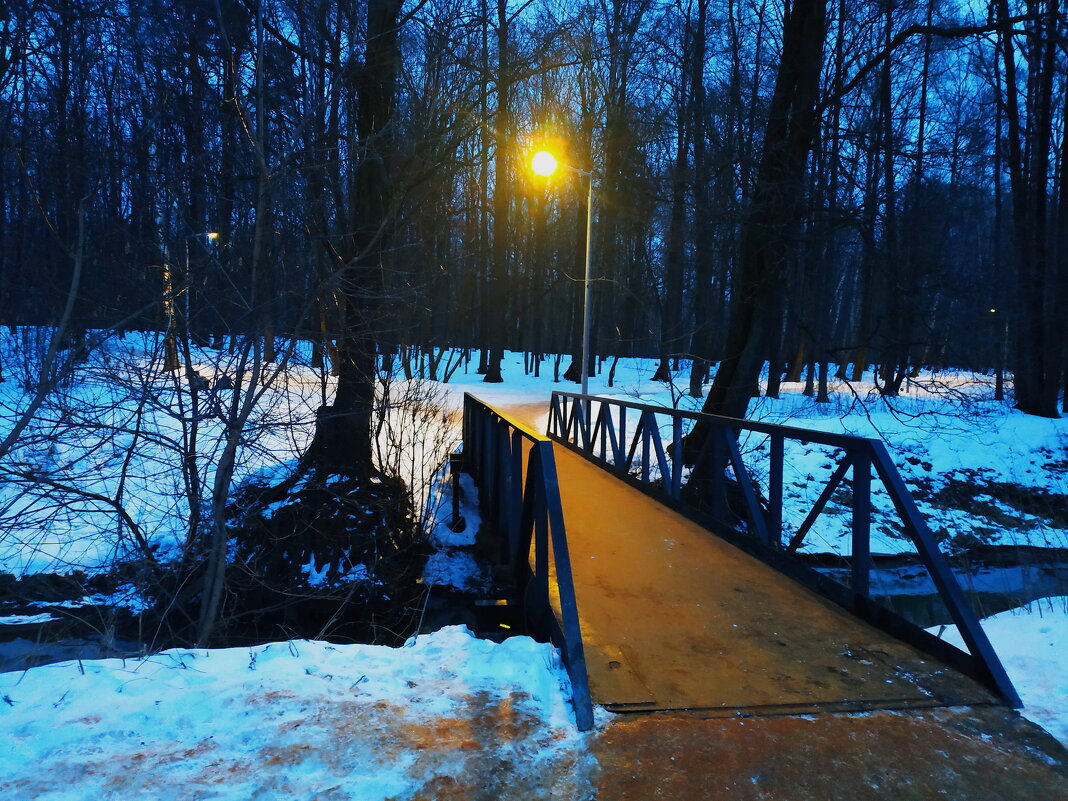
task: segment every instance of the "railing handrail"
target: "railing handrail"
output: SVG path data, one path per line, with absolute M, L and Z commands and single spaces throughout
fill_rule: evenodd
M 790 556 L 848 471 L 852 471 L 854 484 L 850 600 L 835 592 L 832 599 L 873 623 L 923 649 L 931 651 L 983 682 L 1016 708 L 1022 705 L 1017 693 L 883 443 L 878 439 L 810 430 L 577 393 L 553 391 L 547 433 L 553 439 L 604 466 L 628 477 L 638 444 L 642 444 L 640 485 L 649 488 L 651 459 L 655 456 L 665 485 L 660 495 L 673 504 L 681 501 L 681 459 L 667 458 L 655 419 L 652 433 L 645 424 L 651 414 L 672 417 L 674 455 L 682 455 L 681 420 L 688 419 L 727 434 L 722 443 L 708 437 L 697 460 L 708 457 L 705 450 L 710 442 L 723 449 L 718 458 L 723 466 L 731 465 L 745 498 L 747 510 L 761 546 L 749 551 L 781 568 L 783 557 Z M 876 613 L 869 586 L 872 510 L 870 492 L 873 473 L 880 479 L 909 537 L 970 652 L 963 652 L 880 606 Z M 786 439 L 827 445 L 843 450 L 845 455 L 786 551 L 782 549 L 783 443 Z M 742 431 L 752 431 L 770 436 L 769 513 L 766 517 L 755 495 L 757 487 L 744 464 L 735 438 Z M 814 571 L 793 569 L 789 572 L 814 588 L 825 592 L 827 583 L 815 578 Z M 628 452 L 624 429 L 626 408 L 640 412 Z M 717 515 L 719 499 L 712 497 L 713 519 L 719 534 L 739 532 Z M 618 437 L 609 411 L 613 407 L 621 407 Z M 724 479 L 721 469 L 714 480 L 713 496 L 722 491 Z M 627 453 L 620 466 L 608 460 L 608 438 L 612 440 L 613 460 Z M 601 457 L 596 456 L 598 435 L 601 442 Z M 600 404 L 594 423 L 593 403 Z M 569 400 L 572 404 L 570 417 L 565 408 Z M 671 462 L 665 476 L 664 465 Z
M 470 393 L 464 392 L 465 414 L 469 401 L 491 413 L 500 419 L 506 421 L 511 428 L 521 433 L 524 438 L 532 442 L 553 441 L 550 436 L 538 432 L 524 423 L 508 415 L 503 411 L 475 396 Z
M 551 438 L 538 433 L 470 394 L 464 393 L 464 470 L 472 475 L 479 489 L 484 522 L 507 551 L 504 557 L 528 587 L 533 589 L 533 598 L 524 595 L 524 605 L 533 600 L 539 614 L 544 633 L 559 648 L 570 679 L 577 726 L 583 732 L 593 727 L 593 713 L 562 505 Z M 550 605 L 552 581 L 556 584 L 561 614 L 558 621 Z M 523 439 L 529 444 L 524 474 Z M 534 570 L 530 568 L 530 557 L 533 544 Z
M 879 439 L 803 428 L 711 414 L 702 412 L 635 402 L 622 399 L 554 390 L 552 394 L 553 398 L 557 396 L 609 404 L 647 412 L 667 414 L 677 417 L 701 421 L 727 428 L 748 430 L 760 433 L 781 435 L 789 439 L 795 439 L 807 443 L 817 443 L 843 448 L 855 447 L 859 443 L 881 443 Z M 549 423 L 551 427 L 553 417 L 550 412 Z

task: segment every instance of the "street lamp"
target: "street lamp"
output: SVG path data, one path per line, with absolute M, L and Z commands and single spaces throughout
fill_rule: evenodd
M 165 256 L 162 268 L 164 291 L 163 308 L 166 325 L 164 340 L 165 349 L 163 370 L 168 373 L 178 369 L 179 364 L 177 346 L 174 331 L 174 295 L 173 278 L 169 261 Z
M 165 261 L 163 265 L 164 293 L 164 302 L 163 306 L 167 324 L 165 343 L 164 371 L 171 372 L 179 369 L 179 356 L 175 334 L 176 293 L 170 264 Z M 184 294 L 182 321 L 184 333 L 188 333 L 190 300 L 189 295 L 191 286 L 189 240 L 203 238 L 210 242 L 214 242 L 219 239 L 220 233 L 213 231 L 188 234 L 183 238 L 184 254 L 184 274 L 182 278 L 183 285 L 178 294 Z
M 220 233 L 212 231 L 189 234 L 185 238 L 185 259 L 184 292 L 184 318 L 183 323 L 186 336 L 190 333 L 189 328 L 191 319 L 190 314 L 190 307 L 193 284 L 190 267 L 190 255 L 189 240 L 203 239 L 210 243 L 215 243 L 219 239 Z
M 592 246 L 593 172 L 581 169 L 558 161 L 552 153 L 541 149 L 533 155 L 531 162 L 531 167 L 534 173 L 540 176 L 549 177 L 560 167 L 585 176 L 588 180 L 588 192 L 585 261 L 583 314 L 583 328 L 580 375 L 581 394 L 588 395 L 588 378 L 590 327 L 590 285 Z

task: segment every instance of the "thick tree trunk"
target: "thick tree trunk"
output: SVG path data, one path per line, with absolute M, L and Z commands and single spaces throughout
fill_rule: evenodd
M 720 323 L 713 311 L 714 277 L 714 247 L 710 185 L 712 179 L 706 144 L 707 116 L 704 72 L 707 50 L 707 0 L 703 0 L 697 4 L 697 16 L 693 38 L 693 55 L 690 67 L 690 112 L 688 116 L 693 148 L 693 179 L 694 213 L 697 221 L 694 237 L 694 321 L 690 350 L 693 355 L 689 385 L 690 397 L 702 397 L 711 364 L 714 358 L 712 328 Z
M 826 0 L 797 0 L 784 21 L 783 51 L 764 140 L 764 151 L 751 205 L 743 226 L 739 278 L 724 354 L 704 407 L 705 412 L 744 418 L 766 355 L 766 332 L 779 323 L 774 291 L 781 283 L 802 213 L 802 188 L 807 159 L 820 119 L 816 107 L 826 27 Z
M 355 170 L 352 195 L 353 225 L 349 258 L 343 272 L 341 287 L 345 326 L 337 344 L 337 387 L 333 406 L 320 408 L 313 442 L 305 458 L 321 467 L 343 471 L 353 475 L 364 476 L 373 473 L 371 438 L 375 380 L 375 328 L 382 288 L 383 260 L 389 249 L 389 223 L 392 201 L 389 167 L 389 125 L 392 117 L 396 75 L 400 57 L 397 22 L 402 0 L 369 0 L 367 8 L 367 37 L 363 67 L 356 78 L 358 110 L 356 124 L 361 158 Z
M 1014 46 L 1010 36 L 1002 38 L 1001 47 L 1004 69 L 1004 102 L 1008 129 L 1010 189 L 1017 274 L 1017 292 L 1015 312 L 1015 361 L 1013 368 L 1016 407 L 1025 413 L 1047 417 L 1059 417 L 1058 400 L 1062 322 L 1056 319 L 1056 259 L 1048 232 L 1049 210 L 1048 185 L 1052 146 L 1052 98 L 1058 16 L 1049 12 L 1033 22 L 1025 102 L 1027 125 L 1021 125 Z M 997 0 L 998 15 L 1002 20 L 1010 18 L 1006 0 Z

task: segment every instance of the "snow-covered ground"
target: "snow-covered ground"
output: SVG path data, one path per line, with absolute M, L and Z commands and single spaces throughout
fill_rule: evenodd
M 0 729 L 5 735 L 0 754 L 0 798 L 60 801 L 139 797 L 189 799 L 357 799 L 364 800 L 495 796 L 462 793 L 464 776 L 485 776 L 490 764 L 502 784 L 551 781 L 537 797 L 584 799 L 582 737 L 574 728 L 567 677 L 553 648 L 520 636 L 498 644 L 473 638 L 465 628 L 451 627 L 410 641 L 402 648 L 289 641 L 248 648 L 167 651 L 142 659 L 66 662 L 0 675 Z
M 208 513 L 215 471 L 227 438 L 223 418 L 236 392 L 220 379 L 233 381 L 242 363 L 247 371 L 239 394 L 256 396 L 237 457 L 236 481 L 281 468 L 306 446 L 323 386 L 313 371 L 305 367 L 269 365 L 257 385 L 250 386 L 248 353 L 195 349 L 191 358 L 200 383 L 195 407 L 187 381 L 161 369 L 161 342 L 150 335 L 129 334 L 123 340 L 113 337 L 99 343 L 75 369 L 72 379 L 57 382 L 12 448 L 0 461 L 0 571 L 19 575 L 42 572 L 98 571 L 136 552 L 139 534 L 165 559 L 190 539 L 189 522 L 193 505 Z M 0 330 L 0 347 L 7 380 L 0 384 L 0 438 L 6 435 L 25 410 L 40 379 L 36 374 L 41 329 Z M 195 476 L 182 466 L 196 464 Z
M 830 402 L 822 404 L 802 394 L 803 384 L 783 383 L 779 400 L 763 397 L 752 400 L 748 416 L 751 420 L 882 439 L 935 533 L 948 539 L 951 545 L 1002 544 L 1068 548 L 1068 418 L 1053 420 L 1021 414 L 1005 402 L 993 402 L 993 377 L 957 371 L 907 382 L 900 397 L 885 401 L 870 381 L 849 383 L 830 381 Z M 619 360 L 613 387 L 607 387 L 608 362 L 602 373 L 590 379 L 590 392 L 608 398 L 699 411 L 702 400 L 687 395 L 688 372 L 676 374 L 673 386 L 651 380 L 657 364 L 650 359 Z M 458 373 L 446 387 L 457 409 L 465 390 L 500 408 L 546 401 L 553 390 L 578 391 L 574 383 L 552 383 L 552 365 L 546 360 L 539 379 L 524 375 L 521 354 L 509 354 L 505 361 L 505 384 L 483 384 L 478 375 Z M 832 448 L 786 441 L 784 523 L 787 533 L 800 525 L 838 463 Z M 832 502 L 806 540 L 802 551 L 849 554 L 849 517 Z M 872 493 L 878 519 L 872 529 L 872 552 L 889 554 L 912 551 L 912 545 L 897 535 L 891 503 L 876 481 Z M 752 474 L 760 480 L 766 477 L 767 437 L 752 435 L 743 438 L 742 449 Z
M 1021 711 L 1024 716 L 1043 727 L 1063 744 L 1068 746 L 1068 595 L 1034 601 L 1026 607 L 997 614 L 982 621 L 983 628 L 991 641 L 1025 706 Z M 930 630 L 953 644 L 963 649 L 963 641 L 954 625 L 943 630 L 941 626 Z
M 519 637 L 497 646 L 451 628 L 401 649 L 299 642 L 215 651 L 171 651 L 142 660 L 69 662 L 0 675 L 0 728 L 13 746 L 0 750 L 0 798 L 97 799 L 179 780 L 205 787 L 201 798 L 310 797 L 408 798 L 449 796 L 446 778 L 462 770 L 455 753 L 469 759 L 582 761 L 582 740 L 568 723 L 566 679 L 550 649 Z M 753 419 L 884 438 L 907 482 L 928 494 L 920 504 L 935 528 L 971 533 L 983 542 L 1066 546 L 1065 510 L 1009 506 L 1002 491 L 1009 483 L 1056 503 L 1068 494 L 1068 420 L 1032 419 L 990 399 L 991 380 L 952 373 L 924 386 L 916 384 L 891 407 L 873 396 L 871 384 L 834 385 L 830 404 L 817 404 L 796 385 L 784 385 L 781 400 L 753 400 Z M 163 547 L 181 541 L 184 504 L 177 468 L 189 422 L 163 402 L 178 392 L 137 368 L 137 343 L 119 344 L 86 385 L 65 389 L 61 401 L 84 414 L 101 403 L 97 416 L 81 419 L 81 434 L 49 443 L 46 425 L 21 447 L 20 458 L 50 477 L 73 464 L 77 483 L 120 505 L 147 536 Z M 32 512 L 23 528 L 7 527 L 0 543 L 0 571 L 31 572 L 64 564 L 101 565 L 128 546 L 130 533 L 112 505 L 85 496 L 58 515 L 45 492 L 22 496 L 9 485 L 0 490 L 0 522 L 17 520 L 16 512 Z M 984 623 L 1026 702 L 1026 713 L 1068 744 L 1067 599 L 1055 598 Z M 403 413 L 388 424 L 397 433 L 390 457 L 414 479 L 428 480 L 457 436 L 448 413 L 459 410 L 464 390 L 500 407 L 546 403 L 551 391 L 575 386 L 552 381 L 552 363 L 544 362 L 540 379 L 523 376 L 521 354 L 507 355 L 504 384 L 490 385 L 462 367 L 433 397 L 446 414 L 428 417 L 417 403 L 409 409 L 422 434 L 408 434 Z M 236 479 L 280 474 L 305 445 L 325 385 L 310 367 L 293 366 L 265 391 Z M 591 392 L 650 404 L 699 407 L 681 388 L 650 381 L 653 362 L 621 359 L 612 389 L 601 374 L 591 379 Z M 794 526 L 832 469 L 830 454 L 811 446 L 788 451 L 791 510 L 785 522 Z M 453 537 L 437 525 L 435 537 L 442 554 L 432 568 L 441 583 L 461 583 L 471 576 L 464 558 L 472 529 Z M 844 523 L 828 513 L 808 550 L 845 552 Z M 217 419 L 199 420 L 205 483 L 222 434 Z M 10 380 L 0 386 L 0 419 L 10 420 L 24 404 L 25 388 Z M 971 489 L 972 512 L 964 515 L 938 494 L 950 478 Z M 563 772 L 559 795 L 581 798 L 580 773 Z M 874 551 L 895 552 L 906 546 L 876 526 Z M 486 710 L 493 726 L 506 726 L 506 739 L 480 727 Z M 141 390 L 120 398 L 117 388 L 142 381 Z M 48 425 L 59 425 L 59 405 L 46 408 Z M 760 441 L 746 443 L 747 454 L 759 458 Z M 404 396 L 409 382 L 397 382 L 391 391 Z M 34 520 L 49 520 L 35 540 Z M 124 446 L 135 445 L 136 459 L 126 460 Z M 99 430 L 108 435 L 86 440 L 85 431 Z M 444 739 L 458 748 L 436 747 Z
M 473 638 L 464 628 L 453 627 L 420 637 L 401 648 L 294 641 L 219 650 L 171 650 L 142 659 L 64 662 L 0 675 L 0 727 L 5 741 L 0 753 L 0 798 L 79 801 L 140 796 L 186 799 L 355 799 L 359 800 L 469 798 L 589 798 L 589 777 L 595 764 L 585 737 L 574 729 L 567 678 L 553 649 L 519 636 L 498 644 Z M 984 623 L 1026 702 L 1023 713 L 1068 745 L 1068 683 L 1066 598 L 1059 598 L 1018 613 L 997 616 Z M 500 786 L 466 786 L 477 778 Z M 604 726 L 611 716 L 598 710 L 598 726 Z
M 210 499 L 215 464 L 225 440 L 225 427 L 213 410 L 227 403 L 233 392 L 216 388 L 219 376 L 233 374 L 239 356 L 205 349 L 196 353 L 196 370 L 208 380 L 195 415 L 173 378 L 145 363 L 154 343 L 133 335 L 104 344 L 80 370 L 77 381 L 51 396 L 14 451 L 0 465 L 0 571 L 18 575 L 49 570 L 96 569 L 133 550 L 134 526 L 163 556 L 187 542 L 191 502 Z M 992 377 L 953 372 L 906 384 L 907 393 L 887 404 L 869 383 L 832 382 L 829 404 L 820 404 L 801 393 L 801 384 L 783 384 L 780 399 L 754 398 L 749 415 L 752 419 L 883 439 L 935 532 L 956 547 L 979 543 L 1068 547 L 1068 421 L 1030 417 L 992 400 Z M 458 437 L 455 418 L 466 390 L 499 407 L 546 403 L 553 389 L 575 390 L 574 383 L 554 383 L 552 358 L 543 360 L 540 379 L 523 374 L 523 355 L 509 352 L 504 361 L 504 384 L 484 384 L 473 362 L 457 369 L 448 384 L 397 380 L 389 386 L 389 400 L 396 408 L 383 419 L 378 457 L 415 487 L 424 487 Z M 315 409 L 332 391 L 332 379 L 304 364 L 298 352 L 292 363 L 261 385 L 255 411 L 247 425 L 233 483 L 283 474 L 306 447 L 313 429 Z M 787 441 L 784 522 L 788 534 L 804 519 L 837 462 L 831 448 Z M 686 395 L 687 372 L 678 373 L 673 386 L 651 380 L 656 364 L 648 359 L 619 360 L 613 388 L 607 386 L 607 368 L 589 381 L 592 393 L 656 405 L 698 409 L 702 401 Z M 805 551 L 849 554 L 848 513 L 833 500 L 803 545 Z M 889 501 L 876 482 L 873 495 L 877 516 L 872 532 L 872 552 L 895 553 L 912 549 L 897 533 Z M 28 379 L 12 376 L 0 386 L 0 436 L 9 428 L 26 403 Z M 741 443 L 753 476 L 766 481 L 766 437 L 749 436 Z M 192 453 L 199 468 L 199 496 L 191 493 L 182 468 Z M 0 333 L 0 344 L 11 348 L 12 336 Z
M 0 459 L 0 574 L 98 572 L 125 558 L 144 557 L 139 537 L 163 560 L 177 555 L 196 536 L 188 527 L 195 506 L 204 524 L 209 522 L 217 466 L 227 440 L 227 424 L 246 397 L 252 399 L 250 413 L 242 427 L 231 489 L 246 481 L 275 481 L 289 473 L 312 439 L 316 409 L 333 395 L 335 379 L 309 366 L 310 349 L 305 342 L 282 362 L 262 364 L 258 383 L 251 384 L 252 354 L 194 347 L 191 364 L 199 378 L 196 404 L 186 379 L 161 369 L 161 341 L 149 335 L 129 334 L 122 340 L 112 337 L 99 344 L 75 370 L 73 379 L 59 383 L 48 395 L 10 451 Z M 456 428 L 444 414 L 443 394 L 436 383 L 398 380 L 380 389 L 381 406 L 390 410 L 380 418 L 374 453 L 381 467 L 415 488 L 416 506 L 422 509 L 426 482 L 457 438 Z M 0 357 L 7 379 L 0 383 L 0 443 L 29 404 L 36 381 L 33 330 L 0 330 Z M 245 371 L 242 383 L 234 390 L 239 370 Z M 195 475 L 185 468 L 196 464 Z

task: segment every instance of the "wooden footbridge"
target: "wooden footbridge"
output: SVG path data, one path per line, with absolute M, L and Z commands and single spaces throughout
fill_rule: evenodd
M 615 711 L 692 710 L 706 717 L 995 704 L 1019 705 L 1018 697 L 881 442 L 567 393 L 553 393 L 546 436 L 469 395 L 465 399 L 462 469 L 475 477 L 486 536 L 491 537 L 499 564 L 513 572 L 529 630 L 559 645 L 570 676 L 579 727 L 590 728 L 594 702 Z M 969 649 L 961 652 L 881 606 L 870 596 L 872 481 L 880 483 Z M 786 538 L 782 515 L 785 444 L 789 439 L 831 447 L 839 463 L 801 525 Z M 840 584 L 805 566 L 792 555 L 837 491 L 844 489 L 851 504 L 851 552 L 848 584 Z M 763 437 L 765 465 L 742 458 L 740 436 Z M 687 434 L 701 446 L 685 448 Z

